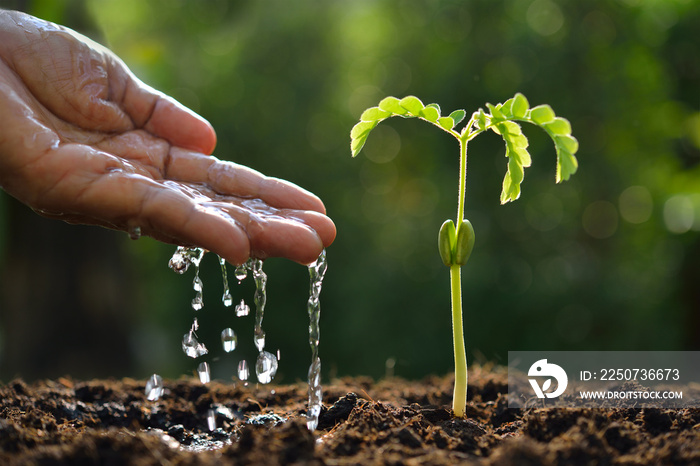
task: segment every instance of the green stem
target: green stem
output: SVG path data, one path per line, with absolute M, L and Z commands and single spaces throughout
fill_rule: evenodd
M 461 290 L 461 272 L 460 265 L 455 264 L 450 267 L 452 319 L 453 327 L 453 338 L 455 362 L 455 383 L 453 397 L 453 409 L 455 416 L 462 418 L 465 417 L 467 384 L 467 366 L 466 353 L 464 341 Z M 459 193 L 456 229 L 458 230 L 463 222 L 466 186 L 467 162 L 467 140 L 460 137 L 460 170 Z
M 450 267 L 451 289 L 452 321 L 453 325 L 453 337 L 455 361 L 455 381 L 453 397 L 453 407 L 454 415 L 461 418 L 465 417 L 467 389 L 467 363 L 463 332 L 462 313 L 461 290 L 461 269 L 459 265 L 453 265 Z
M 464 210 L 466 187 L 467 163 L 467 146 L 468 142 L 460 137 L 459 141 L 460 149 L 460 171 L 459 190 L 458 207 L 456 223 L 456 229 L 458 230 L 463 221 L 464 215 Z

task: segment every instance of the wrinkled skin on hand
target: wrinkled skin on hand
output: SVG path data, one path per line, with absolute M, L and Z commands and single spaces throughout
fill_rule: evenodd
M 119 58 L 103 47 L 70 30 L 18 12 L 0 11 L 0 187 L 44 216 L 74 223 L 93 224 L 124 231 L 135 231 L 172 244 L 198 246 L 214 252 L 234 264 L 244 263 L 248 257 L 285 257 L 304 264 L 313 262 L 324 247 L 333 242 L 336 230 L 318 197 L 288 182 L 263 175 L 244 166 L 211 157 L 217 138 L 209 122 L 138 80 Z

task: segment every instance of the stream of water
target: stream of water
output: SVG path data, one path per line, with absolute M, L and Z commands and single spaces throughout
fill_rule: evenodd
M 311 349 L 311 362 L 308 372 L 308 385 L 309 401 L 307 417 L 307 427 L 312 431 L 316 429 L 322 404 L 321 373 L 321 365 L 318 349 L 319 344 L 320 294 L 323 280 L 327 267 L 326 253 L 324 249 L 318 259 L 308 267 L 310 278 L 310 288 L 307 306 L 309 318 L 309 342 Z M 234 275 L 240 285 L 250 272 L 255 282 L 255 292 L 254 296 L 255 314 L 253 340 L 259 353 L 255 365 L 255 372 L 259 383 L 266 384 L 272 381 L 278 369 L 279 349 L 276 355 L 264 350 L 265 344 L 265 334 L 262 325 L 267 298 L 267 276 L 263 269 L 263 260 L 251 259 L 248 262 L 235 268 Z M 198 248 L 178 247 L 169 262 L 169 267 L 178 274 L 184 274 L 192 265 L 195 270 L 193 285 L 195 295 L 191 304 L 194 311 L 199 311 L 204 307 L 203 294 L 203 284 L 199 274 L 200 264 L 205 254 L 205 250 Z M 190 329 L 183 337 L 182 344 L 183 353 L 195 360 L 209 353 L 204 343 L 198 340 L 196 332 L 199 326 L 196 316 Z M 163 385 L 161 377 L 155 374 L 147 382 L 146 393 L 149 400 L 156 401 L 163 394 Z M 222 303 L 227 307 L 232 307 L 233 299 L 228 281 L 227 267 L 224 259 L 219 258 L 223 283 Z M 224 351 L 229 353 L 237 349 L 238 337 L 232 328 L 224 328 L 221 333 L 221 340 Z M 209 363 L 203 360 L 197 367 L 197 373 L 202 384 L 208 384 L 212 378 Z M 237 369 L 237 377 L 246 384 L 250 374 L 247 360 L 240 360 Z M 234 312 L 239 317 L 248 315 L 251 310 L 242 298 Z M 209 414 L 207 420 L 211 430 L 216 428 L 215 419 Z
M 315 430 L 318 424 L 318 417 L 321 411 L 322 399 L 322 390 L 320 382 L 321 370 L 321 363 L 318 351 L 320 339 L 320 294 L 323 280 L 327 267 L 326 251 L 324 249 L 317 260 L 313 263 L 309 265 L 310 284 L 309 299 L 307 304 L 307 308 L 309 317 L 309 342 L 311 349 L 312 356 L 308 374 L 308 381 L 309 401 L 307 417 L 307 428 L 312 431 Z

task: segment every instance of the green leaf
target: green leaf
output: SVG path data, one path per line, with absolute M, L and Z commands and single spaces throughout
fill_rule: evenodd
M 520 134 L 515 135 L 511 135 L 510 134 L 509 141 L 514 147 L 523 148 L 527 148 L 529 144 L 529 142 L 527 138 L 522 133 Z
M 513 118 L 512 109 L 511 109 L 514 98 L 511 98 L 509 99 L 503 103 L 496 106 L 506 119 L 510 119 Z
M 571 126 L 568 120 L 560 117 L 556 117 L 555 119 L 547 123 L 544 123 L 543 126 L 554 134 L 557 135 L 571 135 Z
M 491 129 L 497 129 L 503 138 L 506 144 L 506 156 L 508 159 L 507 171 L 503 183 L 503 187 L 501 195 L 501 204 L 518 199 L 520 195 L 520 186 L 524 177 L 524 168 L 530 166 L 532 161 L 529 152 L 527 151 L 528 141 L 522 132 L 520 125 L 512 121 L 504 121 L 495 124 Z
M 419 116 L 420 116 L 429 121 L 434 123 L 437 122 L 438 118 L 440 117 L 439 112 L 435 107 L 429 106 L 427 106 L 420 110 Z
M 556 146 L 561 149 L 571 154 L 575 154 L 578 150 L 579 145 L 577 139 L 570 135 L 565 135 L 563 136 L 554 136 L 553 140 Z
M 403 115 L 407 113 L 407 110 L 400 105 L 399 99 L 390 96 L 385 98 L 380 102 L 378 107 L 382 110 L 389 112 L 396 115 Z
M 458 110 L 453 111 L 449 116 L 454 122 L 455 125 L 459 124 L 465 117 L 466 116 L 466 112 L 462 109 L 458 109 Z
M 516 123 L 512 121 L 504 121 L 496 125 L 499 129 L 501 135 L 506 136 L 513 136 L 522 135 L 522 130 L 520 126 Z
M 489 103 L 485 104 L 490 111 L 492 117 L 492 121 L 494 121 L 505 120 L 506 118 L 497 106 L 495 106 Z
M 500 198 L 500 203 L 505 204 L 508 202 L 517 200 L 520 195 L 520 188 L 519 184 L 513 183 L 511 178 L 507 172 L 503 181 L 503 185 L 502 192 Z
M 358 138 L 364 135 L 370 131 L 378 125 L 378 121 L 361 121 L 354 126 L 351 131 L 351 138 L 354 139 Z
M 527 167 L 531 166 L 532 161 L 531 156 L 526 148 L 522 147 L 511 147 L 511 154 L 515 154 L 519 158 L 520 162 L 523 167 Z
M 487 123 L 487 118 L 485 113 L 483 109 L 479 109 L 478 114 L 476 120 L 477 128 L 482 131 L 485 130 Z
M 358 155 L 364 145 L 369 134 L 372 129 L 378 125 L 379 121 L 361 121 L 352 128 L 351 133 L 351 148 L 352 156 L 354 157 Z
M 558 183 L 565 180 L 568 180 L 572 174 L 576 173 L 578 166 L 578 161 L 574 155 L 557 147 L 557 158 L 556 181 Z
M 541 125 L 550 122 L 554 120 L 556 116 L 553 110 L 550 106 L 545 104 L 537 106 L 531 109 L 530 117 L 534 123 Z
M 364 133 L 366 134 L 360 137 L 361 138 L 353 139 L 351 141 L 351 149 L 352 157 L 356 157 L 359 153 L 363 147 L 367 139 L 367 137 L 369 133 Z
M 391 116 L 391 112 L 383 110 L 378 107 L 373 107 L 365 110 L 362 114 L 360 118 L 361 121 L 369 122 L 382 120 L 386 118 Z
M 509 158 L 508 169 L 504 178 L 502 191 L 500 200 L 502 204 L 519 199 L 520 194 L 520 184 L 522 181 L 524 174 L 522 167 L 518 166 L 518 165 L 514 158 Z
M 420 112 L 424 107 L 423 103 L 417 97 L 413 96 L 407 96 L 399 101 L 399 105 L 405 109 L 410 113 L 415 116 L 420 116 Z
M 523 94 L 517 93 L 514 97 L 512 101 L 511 107 L 511 111 L 512 115 L 516 118 L 523 118 L 529 108 L 529 104 L 527 100 Z
M 454 120 L 450 117 L 446 117 L 440 117 L 437 122 L 441 127 L 447 130 L 451 130 L 455 125 L 456 124 Z
M 441 112 L 441 110 L 439 104 L 435 103 L 432 103 L 425 106 L 426 107 L 431 107 L 436 109 L 439 115 Z
M 510 175 L 513 182 L 519 184 L 523 181 L 524 177 L 524 169 L 520 162 L 519 158 L 511 156 L 508 161 L 508 171 Z

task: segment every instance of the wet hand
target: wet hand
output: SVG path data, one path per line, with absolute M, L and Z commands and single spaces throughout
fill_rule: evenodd
M 304 264 L 314 261 L 322 249 L 335 239 L 335 226 L 325 214 L 324 204 L 316 196 L 288 182 L 265 176 L 249 168 L 210 156 L 217 140 L 210 124 L 170 98 L 145 85 L 110 51 L 70 30 L 21 13 L 0 10 L 0 187 L 44 216 L 75 223 L 92 224 L 153 237 L 167 243 L 203 247 L 238 265 L 251 256 L 262 258 L 279 255 Z

